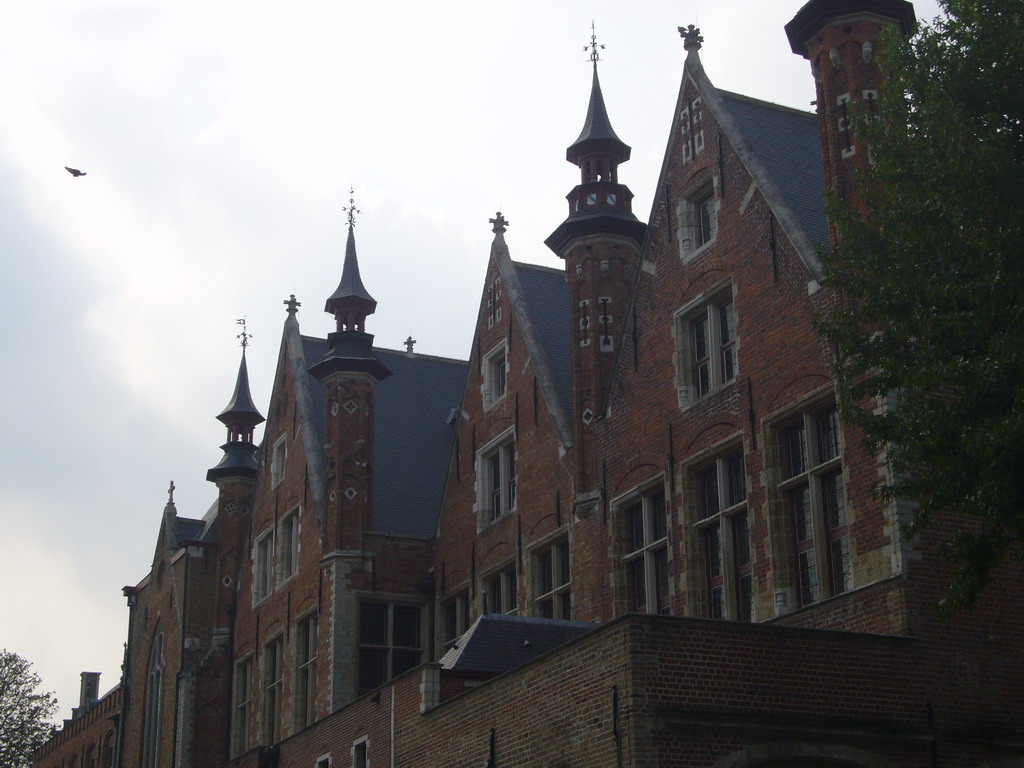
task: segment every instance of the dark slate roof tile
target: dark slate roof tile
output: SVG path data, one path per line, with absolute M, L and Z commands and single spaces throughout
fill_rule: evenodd
M 829 243 L 827 218 L 825 213 L 824 178 L 818 122 L 816 115 L 720 90 L 719 94 L 751 149 L 776 185 L 812 244 Z
M 449 462 L 453 436 L 448 420 L 453 408 L 460 409 L 467 370 L 467 362 L 416 354 L 409 357 L 405 352 L 375 349 L 376 356 L 393 374 L 377 386 L 375 416 L 374 529 L 383 533 L 428 537 L 434 534 Z M 322 437 L 325 429 L 325 392 L 322 382 L 309 374 L 308 384 L 315 411 L 316 429 Z M 326 340 L 302 336 L 303 350 L 307 362 L 318 360 L 327 352 Z
M 440 661 L 444 669 L 500 674 L 519 666 L 595 628 L 595 624 L 587 623 L 500 614 L 481 615 Z
M 570 323 L 568 289 L 563 271 L 519 262 L 514 263 L 539 342 L 543 349 L 558 391 L 560 403 L 567 418 L 572 414 L 572 380 L 571 375 L 569 327 Z

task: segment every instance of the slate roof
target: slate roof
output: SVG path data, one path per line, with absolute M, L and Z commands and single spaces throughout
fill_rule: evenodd
M 824 196 L 824 174 L 817 116 L 812 114 L 718 89 L 719 95 L 750 147 L 782 194 L 812 244 L 827 243 L 829 239 Z
M 519 666 L 595 628 L 595 624 L 499 614 L 481 615 L 440 661 L 442 668 L 456 670 L 499 674 Z
M 564 271 L 525 263 L 514 262 L 534 327 L 552 373 L 561 405 L 565 414 L 570 414 L 572 405 L 572 388 L 569 329 L 570 323 L 568 289 L 565 279 Z
M 206 528 L 206 521 L 180 517 L 176 518 L 177 537 L 178 541 L 198 541 L 203 540 L 203 534 Z
M 567 161 L 577 164 L 586 146 L 597 144 L 609 151 L 621 161 L 629 160 L 631 148 L 618 138 L 611 125 L 605 105 L 596 66 L 594 66 L 591 95 L 583 128 L 578 138 L 567 150 Z
M 452 445 L 453 431 L 447 422 L 451 411 L 461 407 L 468 363 L 461 361 L 375 348 L 376 357 L 394 374 L 378 384 L 375 410 L 374 531 L 430 538 L 435 532 Z M 308 384 L 314 406 L 317 432 L 322 436 L 325 428 L 324 387 L 318 379 L 309 374 Z M 328 350 L 326 340 L 302 336 L 303 351 L 307 361 L 320 360 Z

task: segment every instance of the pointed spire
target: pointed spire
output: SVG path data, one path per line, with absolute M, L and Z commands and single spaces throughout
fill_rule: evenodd
M 360 212 L 354 206 L 354 199 L 350 196 L 349 205 L 342 208 L 347 212 L 348 232 L 342 276 L 337 288 L 325 303 L 325 311 L 334 315 L 337 323 L 337 330 L 363 330 L 366 316 L 374 313 L 377 303 L 368 292 L 361 281 L 354 237 L 355 214 Z M 350 187 L 349 192 L 351 196 L 354 190 Z
M 227 428 L 227 442 L 220 447 L 225 453 L 217 466 L 208 470 L 207 480 L 214 482 L 227 477 L 255 477 L 257 468 L 255 457 L 256 446 L 253 441 L 255 427 L 265 420 L 254 405 L 250 391 L 245 350 L 249 336 L 243 331 L 243 352 L 231 401 L 217 417 Z
M 605 45 L 596 43 L 596 36 L 592 23 L 592 35 L 590 44 L 583 49 L 591 51 L 589 59 L 593 65 L 592 89 L 584 126 L 578 138 L 567 150 L 567 160 L 578 165 L 584 156 L 598 153 L 610 155 L 618 162 L 624 162 L 629 159 L 631 148 L 619 139 L 612 128 L 605 105 L 597 71 L 597 64 L 600 59 L 598 49 L 604 49 Z

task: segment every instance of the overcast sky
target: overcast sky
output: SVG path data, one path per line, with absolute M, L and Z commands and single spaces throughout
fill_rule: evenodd
M 806 110 L 814 96 L 808 63 L 790 52 L 783 29 L 803 0 L 638 0 L 631 10 L 619 1 L 406 2 L 171 0 L 41 0 L 7 4 L 0 33 L 0 319 L 4 332 L 0 512 L 5 555 L 0 560 L 0 645 L 29 658 L 69 717 L 82 669 L 102 672 L 102 691 L 117 683 L 128 618 L 121 586 L 138 583 L 149 570 L 169 480 L 175 480 L 178 514 L 200 518 L 216 497 L 205 471 L 219 461 L 225 431 L 215 417 L 230 398 L 239 357 L 236 319 L 245 316 L 254 338 L 247 354 L 254 398 L 266 414 L 288 294 L 298 296 L 303 333 L 324 336 L 332 327 L 322 305 L 341 277 L 348 187 L 355 187 L 358 250 L 363 281 L 379 304 L 367 327 L 381 347 L 398 348 L 411 332 L 420 353 L 466 358 L 492 233 L 487 219 L 500 209 L 511 222 L 506 237 L 515 260 L 559 266 L 542 241 L 568 214 L 564 198 L 579 176 L 563 157 L 584 121 L 591 77 L 584 48 L 594 19 L 603 59 L 599 72 L 612 124 L 634 153 L 619 175 L 635 194 L 634 211 L 645 221 L 665 146 L 685 55 L 676 27 L 696 22 L 704 34 L 704 66 L 716 86 Z M 915 3 L 921 17 L 936 15 L 935 0 Z M 88 173 L 72 179 L 65 164 Z

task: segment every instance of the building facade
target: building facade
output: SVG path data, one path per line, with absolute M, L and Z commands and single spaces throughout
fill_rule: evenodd
M 832 236 L 823 206 L 826 188 L 856 206 L 853 176 L 869 159 L 845 121 L 849 102 L 876 103 L 883 87 L 872 54 L 883 28 L 912 29 L 913 8 L 902 0 L 811 0 L 786 27 L 794 52 L 808 59 L 818 87 L 817 116 L 716 89 L 701 65 L 699 29 L 680 29 L 687 56 L 651 218 L 638 220 L 619 170 L 631 153 L 612 127 L 595 63 L 584 129 L 565 155 L 581 172 L 566 217 L 545 243 L 565 262 L 562 271 L 514 261 L 504 240 L 507 221 L 498 213 L 472 348 L 465 362 L 377 348 L 367 328 L 377 304 L 360 279 L 352 216 L 341 280 L 324 305 L 337 327 L 325 340 L 301 334 L 295 297 L 289 298 L 272 398 L 264 415 L 251 400 L 244 353 L 230 402 L 218 418 L 228 428 L 221 461 L 208 471 L 217 499 L 201 519 L 179 516 L 170 493 L 150 574 L 125 590 L 130 618 L 121 684 L 36 752 L 38 768 L 138 768 L 444 766 L 859 766 L 866 768 L 1024 765 L 1024 681 L 1019 650 L 1024 574 L 1007 568 L 974 610 L 943 622 L 933 612 L 948 575 L 937 553 L 947 520 L 909 542 L 901 531 L 910 507 L 879 501 L 870 490 L 887 469 L 837 417 L 830 351 L 812 326 L 839 299 L 823 280 L 817 252 Z

